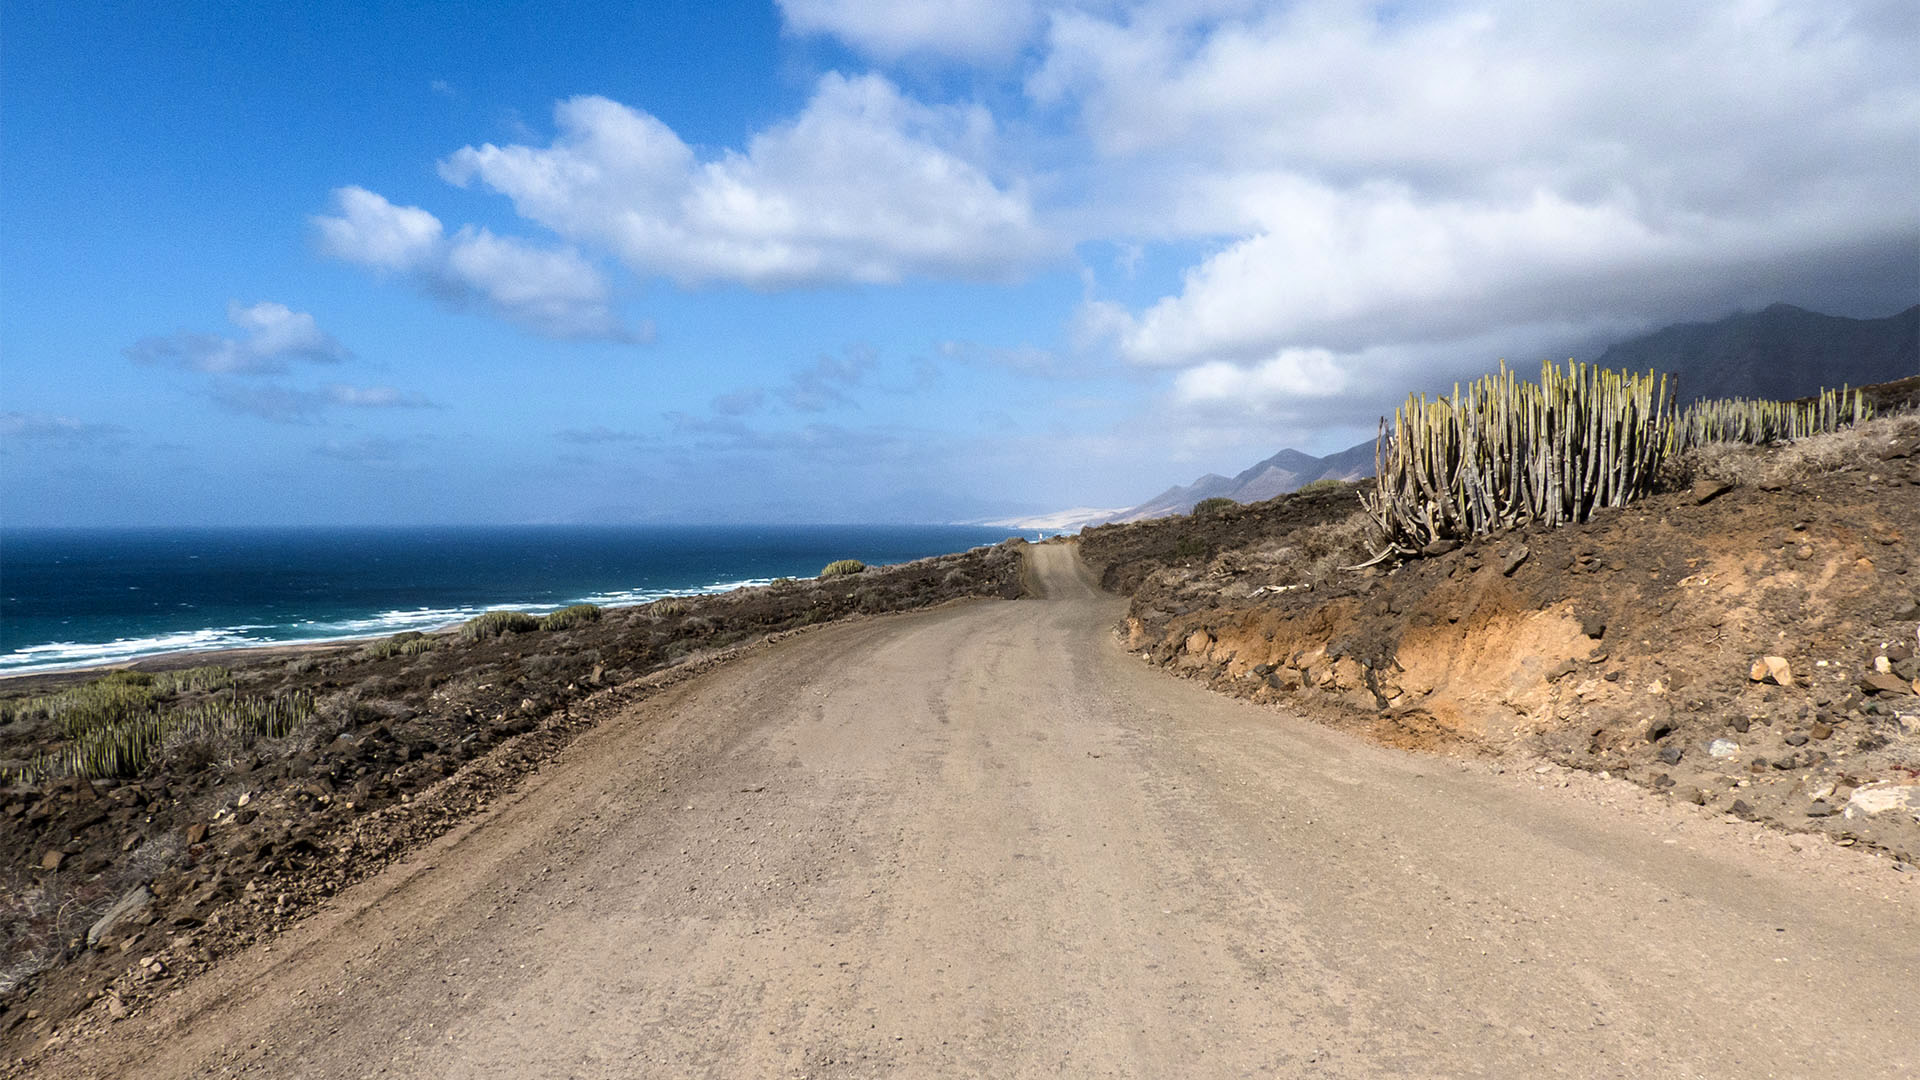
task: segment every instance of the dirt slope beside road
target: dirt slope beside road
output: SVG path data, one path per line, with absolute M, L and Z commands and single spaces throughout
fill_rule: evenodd
M 681 685 L 586 734 L 509 802 L 357 889 L 271 946 L 236 956 L 153 1009 L 36 1060 L 41 1076 L 481 1077 L 744 1076 L 1900 1076 L 1918 1069 L 1912 972 L 1920 969 L 1920 897 L 1886 862 L 1666 805 L 1625 786 L 1576 776 L 1571 790 L 1380 748 L 1160 674 L 1124 654 L 1109 632 L 1125 603 L 1093 589 L 1070 546 L 1034 549 L 1041 599 L 957 606 L 823 630 Z

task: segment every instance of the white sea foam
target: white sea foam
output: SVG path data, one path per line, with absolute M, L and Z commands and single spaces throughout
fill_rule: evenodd
M 383 637 L 403 631 L 430 631 L 456 625 L 490 610 L 509 609 L 541 614 L 578 602 L 612 606 L 640 604 L 667 597 L 712 595 L 740 588 L 768 585 L 774 578 L 751 578 L 680 589 L 635 589 L 602 591 L 562 603 L 524 602 L 390 610 L 359 618 L 327 620 L 301 620 L 288 625 L 244 624 L 98 642 L 56 642 L 27 646 L 0 656 L 0 674 L 24 674 L 123 663 L 163 653 L 345 641 Z

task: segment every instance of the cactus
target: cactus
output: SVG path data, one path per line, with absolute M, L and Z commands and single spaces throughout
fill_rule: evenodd
M 1825 391 L 1807 402 L 1703 401 L 1678 414 L 1665 375 L 1621 373 L 1570 361 L 1564 370 L 1544 363 L 1539 384 L 1519 381 L 1506 367 L 1434 401 L 1417 394 L 1395 413 L 1391 427 L 1383 419 L 1376 447 L 1376 487 L 1360 501 L 1386 544 L 1375 560 L 1414 553 L 1437 541 L 1456 541 L 1530 523 L 1552 526 L 1587 521 L 1597 509 L 1620 506 L 1653 492 L 1661 466 L 1677 453 L 1718 441 L 1766 442 L 1825 433 L 1870 418 L 1872 409 L 1858 391 Z
M 1690 407 L 1679 421 L 1679 449 L 1686 450 L 1717 442 L 1765 443 L 1783 440 L 1790 441 L 1830 432 L 1873 418 L 1872 406 L 1859 391 L 1843 388 L 1839 391 L 1825 390 L 1811 400 L 1792 402 L 1740 399 L 1703 400 Z
M 1432 402 L 1417 394 L 1396 412 L 1391 430 L 1383 419 L 1376 449 L 1377 486 L 1361 502 L 1387 544 L 1381 555 L 1411 554 L 1436 541 L 1458 540 L 1532 522 L 1555 525 L 1586 520 L 1597 508 L 1622 505 L 1651 491 L 1660 464 L 1674 448 L 1673 411 L 1665 376 L 1628 375 L 1570 362 L 1564 371 L 1544 363 L 1539 384 L 1521 382 L 1506 367 Z

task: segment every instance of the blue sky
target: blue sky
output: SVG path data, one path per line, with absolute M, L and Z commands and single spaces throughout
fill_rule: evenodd
M 197 4 L 5 4 L 0 30 L 0 517 L 7 525 L 958 520 L 1079 505 L 1123 507 L 1204 471 L 1232 472 L 1287 445 L 1322 454 L 1358 442 L 1403 394 L 1512 360 L 1574 355 L 1650 327 L 1785 300 L 1844 315 L 1888 315 L 1920 295 L 1919 16 L 1911 3 L 1352 3 L 787 0 L 777 4 L 289 5 L 270 11 Z

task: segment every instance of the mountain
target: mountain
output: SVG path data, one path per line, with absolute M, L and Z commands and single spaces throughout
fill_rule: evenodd
M 1374 462 L 1374 440 L 1369 440 L 1324 458 L 1287 448 L 1230 478 L 1214 474 L 1202 476 L 1189 485 L 1173 487 L 1146 502 L 1105 519 L 1114 522 L 1129 522 L 1186 513 L 1197 503 L 1207 498 L 1224 497 L 1243 503 L 1259 502 L 1287 493 L 1324 478 L 1346 482 L 1372 475 Z
M 1670 372 L 1678 377 L 1678 394 L 1682 403 L 1703 398 L 1735 397 L 1793 399 L 1812 395 L 1822 389 L 1887 382 L 1920 374 L 1920 305 L 1881 319 L 1857 319 L 1825 315 L 1780 302 L 1755 313 L 1740 313 L 1715 322 L 1676 324 L 1610 347 L 1597 359 L 1600 366 L 1617 370 Z

